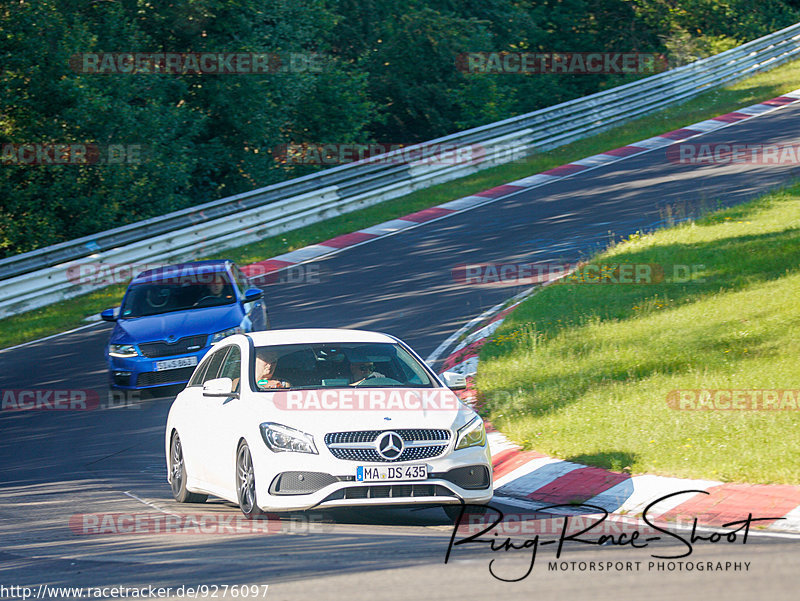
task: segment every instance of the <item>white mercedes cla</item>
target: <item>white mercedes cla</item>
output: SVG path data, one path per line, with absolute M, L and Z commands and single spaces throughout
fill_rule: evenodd
M 484 505 L 493 497 L 491 461 L 483 420 L 470 408 L 462 403 L 450 389 L 464 388 L 463 375 L 444 373 L 441 380 L 408 346 L 392 336 L 367 331 L 327 329 L 275 330 L 231 336 L 217 343 L 197 367 L 185 389 L 177 396 L 169 411 L 165 436 L 168 477 L 175 499 L 180 502 L 204 502 L 209 494 L 237 503 L 247 518 L 261 513 L 338 506 L 433 504 L 457 511 L 461 503 Z

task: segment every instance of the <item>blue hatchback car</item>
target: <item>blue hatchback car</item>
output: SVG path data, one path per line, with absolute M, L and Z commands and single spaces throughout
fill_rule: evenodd
M 232 261 L 218 260 L 185 263 L 161 267 L 140 273 L 129 283 L 120 308 L 104 310 L 101 315 L 104 320 L 115 323 L 106 351 L 111 388 L 125 390 L 143 389 L 186 383 L 200 360 L 215 343 L 232 334 L 269 329 L 269 323 L 262 290 L 255 287 Z

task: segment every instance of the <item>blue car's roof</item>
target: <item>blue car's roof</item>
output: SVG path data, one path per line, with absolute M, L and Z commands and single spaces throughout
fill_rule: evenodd
M 160 281 L 166 279 L 170 279 L 200 275 L 206 275 L 214 273 L 226 272 L 229 261 L 225 260 L 208 260 L 204 261 L 188 262 L 169 265 L 144 271 L 137 275 L 130 283 L 135 284 Z

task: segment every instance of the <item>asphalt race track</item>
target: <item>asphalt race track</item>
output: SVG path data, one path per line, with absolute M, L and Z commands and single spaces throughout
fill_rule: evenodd
M 685 549 L 671 540 L 643 549 L 573 544 L 561 559 L 579 562 L 643 562 L 640 571 L 547 571 L 554 552 L 543 548 L 530 576 L 516 583 L 502 582 L 489 575 L 489 562 L 508 577 L 523 575 L 530 562 L 530 551 L 492 553 L 484 545 L 456 548 L 448 565 L 443 563 L 453 529 L 439 508 L 362 511 L 316 511 L 280 518 L 267 533 L 235 534 L 196 533 L 88 535 L 74 532 L 75 515 L 100 513 L 169 515 L 193 512 L 238 518 L 238 508 L 218 500 L 194 507 L 175 504 L 165 479 L 162 436 L 170 399 L 151 399 L 134 406 L 81 412 L 0 412 L 0 585 L 125 586 L 271 585 L 266 599 L 487 599 L 575 598 L 618 599 L 665 598 L 796 599 L 800 537 L 753 536 L 746 545 L 698 542 L 693 555 L 681 561 L 749 562 L 748 571 L 688 571 L 647 569 L 652 554 L 677 555 Z M 663 224 L 667 207 L 678 214 L 736 204 L 787 182 L 798 173 L 793 166 L 716 165 L 699 167 L 670 163 L 662 148 L 534 189 L 318 260 L 319 278 L 265 285 L 273 327 L 344 327 L 380 330 L 403 338 L 424 357 L 456 329 L 482 311 L 524 289 L 519 286 L 465 286 L 451 276 L 458 264 L 492 262 L 574 261 L 605 245 L 610 239 Z M 82 330 L 0 353 L 0 389 L 94 389 L 105 399 L 107 379 L 103 355 L 110 325 L 99 323 Z M 800 106 L 795 104 L 691 140 L 713 143 L 796 144 Z M 521 511 L 499 501 L 503 511 Z

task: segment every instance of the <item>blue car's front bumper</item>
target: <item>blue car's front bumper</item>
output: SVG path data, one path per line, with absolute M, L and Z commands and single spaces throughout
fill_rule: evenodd
M 177 384 L 185 384 L 190 378 L 196 366 L 212 346 L 208 345 L 198 351 L 172 356 L 165 356 L 154 358 L 141 356 L 131 357 L 119 357 L 107 356 L 111 388 L 123 390 L 137 390 Z M 196 358 L 194 365 L 161 370 L 157 370 L 156 363 L 177 359 L 191 359 Z

